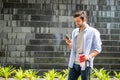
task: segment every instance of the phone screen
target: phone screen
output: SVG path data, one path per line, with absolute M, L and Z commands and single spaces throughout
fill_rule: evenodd
M 65 37 L 65 38 L 69 40 L 69 38 L 66 34 Z

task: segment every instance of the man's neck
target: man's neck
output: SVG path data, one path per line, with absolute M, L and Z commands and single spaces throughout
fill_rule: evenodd
M 86 27 L 86 25 L 85 25 L 80 28 L 79 29 L 80 31 L 84 31 Z

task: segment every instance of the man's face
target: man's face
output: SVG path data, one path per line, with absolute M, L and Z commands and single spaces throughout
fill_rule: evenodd
M 79 18 L 81 17 L 76 17 L 74 18 L 75 24 L 77 27 L 82 27 L 80 26 L 84 24 L 83 23 L 82 19 Z

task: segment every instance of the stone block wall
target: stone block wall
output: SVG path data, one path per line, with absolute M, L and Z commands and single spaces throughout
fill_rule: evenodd
M 67 68 L 68 66 L 69 57 L 70 51 L 67 47 L 64 40 L 65 39 L 64 35 L 66 34 L 71 37 L 71 33 L 74 28 L 75 28 L 72 15 L 75 11 L 82 10 L 87 10 L 89 16 L 88 17 L 88 24 L 96 28 L 100 31 L 103 44 L 103 46 L 102 44 L 103 49 L 100 55 L 97 56 L 95 60 L 94 67 L 99 68 L 103 68 L 110 70 L 115 70 L 120 71 L 120 22 L 120 0 L 0 0 L 0 65 L 2 66 L 13 65 L 17 68 L 21 67 L 24 69 L 32 69 L 39 70 L 42 72 L 52 69 L 61 70 Z

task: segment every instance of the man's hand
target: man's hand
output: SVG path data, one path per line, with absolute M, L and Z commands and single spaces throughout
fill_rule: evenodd
M 66 44 L 67 44 L 70 49 L 72 48 L 72 41 L 69 39 L 65 39 Z
M 88 61 L 93 57 L 90 55 L 85 55 L 84 60 L 87 61 L 88 59 Z
M 99 54 L 98 51 L 94 50 L 90 55 L 85 55 L 84 58 L 85 61 L 89 60 L 94 57 L 95 57 Z
M 80 62 L 83 62 L 91 59 L 91 57 L 87 55 L 83 54 L 81 54 L 80 57 Z

